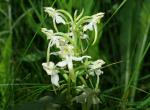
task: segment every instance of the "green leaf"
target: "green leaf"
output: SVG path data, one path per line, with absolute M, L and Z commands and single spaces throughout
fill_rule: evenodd
M 42 59 L 43 57 L 44 56 L 38 53 L 30 53 L 32 54 L 28 54 L 23 57 L 22 60 L 28 62 L 34 62 Z

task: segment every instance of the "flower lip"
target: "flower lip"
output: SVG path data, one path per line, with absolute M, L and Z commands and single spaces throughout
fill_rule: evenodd
M 59 79 L 59 75 L 57 74 L 53 74 L 55 75 L 51 75 L 51 81 L 53 85 L 54 83 L 54 85 L 59 87 L 59 82 L 58 84 Z

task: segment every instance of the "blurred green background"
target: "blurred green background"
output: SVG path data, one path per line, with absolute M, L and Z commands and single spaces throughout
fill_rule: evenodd
M 47 44 L 47 41 L 45 37 L 40 31 L 41 27 L 46 27 L 51 28 L 52 26 L 49 20 L 50 20 L 43 11 L 43 7 L 52 6 L 58 9 L 64 9 L 68 11 L 72 14 L 76 9 L 80 11 L 84 8 L 84 15 L 91 15 L 100 12 L 104 12 L 105 15 L 102 21 L 103 23 L 103 27 L 99 29 L 99 38 L 95 45 L 88 50 L 89 55 L 93 56 L 94 59 L 101 58 L 106 61 L 107 67 L 103 69 L 104 73 L 101 77 L 101 92 L 99 95 L 101 102 L 95 110 L 150 110 L 150 56 L 150 5 L 150 0 L 0 0 L 0 110 L 57 110 L 61 108 L 61 110 L 67 110 L 63 97 L 52 97 L 54 96 L 51 92 L 50 78 L 45 73 L 42 68 L 41 63 L 45 60 Z M 72 110 L 80 109 L 80 106 L 75 106 Z

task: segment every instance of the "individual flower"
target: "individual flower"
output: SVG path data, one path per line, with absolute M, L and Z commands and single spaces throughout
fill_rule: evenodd
M 103 60 L 99 59 L 100 60 L 97 60 L 93 62 L 92 61 L 90 65 L 89 66 L 89 70 L 90 68 L 89 73 L 90 75 L 94 76 L 94 73 L 99 76 L 99 75 L 103 74 L 103 71 L 101 69 L 102 65 L 106 64 L 105 63 Z
M 56 22 L 57 24 L 61 23 L 66 24 L 66 23 L 63 17 L 61 16 L 63 15 L 56 10 L 51 7 L 45 7 L 45 13 L 46 11 L 49 15 L 50 16 L 53 18 L 53 22 Z
M 42 63 L 43 68 L 49 76 L 50 74 L 51 76 L 51 81 L 53 85 L 58 86 L 59 86 L 58 80 L 59 82 L 59 77 L 58 72 L 59 72 L 56 68 L 55 64 L 52 62 L 45 62 L 47 63 Z
M 53 33 L 53 30 L 49 30 L 45 28 L 42 28 L 41 30 L 47 37 L 47 39 L 51 39 L 50 40 L 49 44 L 51 48 L 53 45 L 56 45 L 57 48 L 61 48 L 60 47 L 67 44 L 67 42 L 63 37 L 58 35 L 55 33 Z
M 74 54 L 74 46 L 70 44 L 66 44 L 66 45 L 60 47 L 60 51 L 57 53 L 59 54 L 61 58 L 65 59 L 67 55 L 68 56 L 74 56 L 75 52 Z
M 91 102 L 88 104 L 97 104 L 101 102 L 98 96 L 97 95 L 98 92 L 93 89 L 93 91 L 91 88 L 85 87 L 87 88 L 83 87 L 85 88 L 81 88 L 81 90 L 80 90 L 82 93 L 74 98 L 75 99 L 77 103 L 84 103 Z
M 82 62 L 84 58 L 92 58 L 89 56 L 76 57 L 74 56 L 67 56 L 65 57 L 67 58 L 62 61 L 57 63 L 56 65 L 60 67 L 64 67 L 67 66 L 69 70 L 73 70 L 73 61 L 81 61 Z
M 88 21 L 88 25 L 87 23 L 83 28 L 83 31 L 85 31 L 89 29 L 91 31 L 95 29 L 93 28 L 96 28 L 97 23 L 99 23 L 101 18 L 104 16 L 104 13 L 99 13 L 92 16 L 92 18 Z
M 50 55 L 53 55 L 61 57 L 62 59 L 66 59 L 66 56 L 74 56 L 74 47 L 70 44 L 64 44 L 66 45 L 62 45 L 58 48 L 61 49 L 59 51 L 51 52 Z
M 71 70 L 73 69 L 73 61 L 81 61 L 81 63 L 83 59 L 86 58 L 92 58 L 89 56 L 76 57 L 74 51 L 74 46 L 70 44 L 68 44 L 66 45 L 61 47 L 59 52 L 58 53 L 63 60 L 64 58 L 64 60 L 58 63 L 57 62 L 57 66 L 62 67 L 68 66 L 68 69 Z
M 102 67 L 103 64 L 104 66 L 105 62 L 101 59 L 99 59 L 93 62 L 90 63 L 92 64 L 88 66 L 92 69 L 97 69 Z
M 45 28 L 41 28 L 41 30 L 47 37 L 47 39 L 51 39 L 54 35 L 53 30 L 49 30 Z
M 98 34 L 97 23 L 99 23 L 101 18 L 103 17 L 104 13 L 100 13 L 93 15 L 92 18 L 87 21 L 89 23 L 84 26 L 83 27 L 83 31 L 87 31 L 88 30 L 93 31 L 94 29 L 95 35 L 94 40 L 92 44 L 92 45 L 95 44 L 96 40 L 97 40 Z

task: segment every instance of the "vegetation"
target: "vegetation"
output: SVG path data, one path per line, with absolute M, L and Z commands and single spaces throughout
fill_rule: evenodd
M 86 109 L 101 110 L 150 110 L 150 82 L 149 84 L 150 76 L 150 25 L 150 0 L 77 0 L 1 0 L 0 3 L 0 110 L 60 110 L 58 109 L 67 110 Z M 90 107 L 85 107 L 78 103 L 70 103 L 66 98 L 67 94 L 56 95 L 54 90 L 61 92 L 51 84 L 50 76 L 47 75 L 43 69 L 42 63 L 46 61 L 46 52 L 48 44 L 47 38 L 41 31 L 41 27 L 53 28 L 52 18 L 51 20 L 44 11 L 44 7 L 52 7 L 56 9 L 63 9 L 68 11 L 72 16 L 77 9 L 79 13 L 84 9 L 84 16 L 89 15 L 89 16 L 103 11 L 105 14 L 101 22 L 98 26 L 98 36 L 94 45 L 90 46 L 87 51 L 87 54 L 92 57 L 92 60 L 103 59 L 106 63 L 103 67 L 104 74 L 100 76 L 100 81 L 99 85 L 100 91 L 97 95 L 101 103 L 97 103 Z M 52 56 L 51 59 L 55 60 L 56 56 Z M 92 82 L 94 83 L 95 78 L 93 76 Z M 65 28 L 60 26 L 60 30 Z

